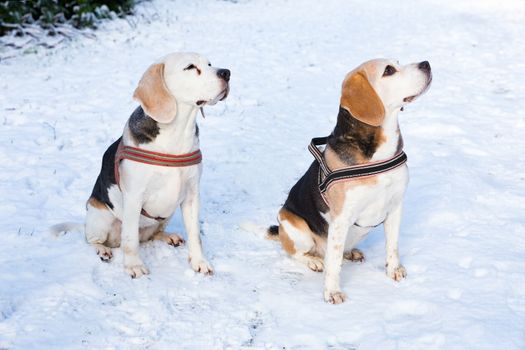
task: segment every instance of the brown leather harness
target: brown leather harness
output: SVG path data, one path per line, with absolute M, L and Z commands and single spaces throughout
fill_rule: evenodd
M 118 146 L 115 157 L 114 171 L 116 182 L 120 190 L 120 180 L 119 165 L 122 160 L 126 159 L 150 165 L 170 167 L 184 167 L 196 165 L 202 162 L 202 153 L 199 149 L 190 153 L 178 155 L 168 154 L 150 151 L 139 148 L 124 145 L 122 141 L 121 141 Z M 142 209 L 141 214 L 149 218 L 159 221 L 165 220 L 166 218 L 152 216 Z

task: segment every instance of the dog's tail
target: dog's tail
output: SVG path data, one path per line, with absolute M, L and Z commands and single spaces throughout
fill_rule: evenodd
M 271 225 L 267 230 L 267 238 L 273 240 L 278 240 L 279 230 L 279 226 L 275 225 Z
M 82 232 L 84 228 L 82 224 L 71 222 L 62 222 L 64 223 L 57 224 L 50 227 L 49 230 L 50 233 L 57 237 L 67 233 L 70 232 L 75 231 Z

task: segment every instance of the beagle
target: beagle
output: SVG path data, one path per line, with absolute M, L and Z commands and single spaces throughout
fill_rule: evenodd
M 133 96 L 141 104 L 131 115 L 124 128 L 123 135 L 109 147 L 103 155 L 102 166 L 91 195 L 87 202 L 87 214 L 85 220 L 85 238 L 95 249 L 102 261 L 109 261 L 112 257 L 111 247 L 123 246 L 124 270 L 133 278 L 149 273 L 139 255 L 139 243 L 152 239 L 158 239 L 174 246 L 184 243 L 183 239 L 176 234 L 167 234 L 164 230 L 176 209 L 180 206 L 187 234 L 189 250 L 189 261 L 193 270 L 209 275 L 214 271 L 203 255 L 199 233 L 199 183 L 201 171 L 198 131 L 196 120 L 199 109 L 208 104 L 212 105 L 227 98 L 229 90 L 230 70 L 212 67 L 207 59 L 195 53 L 171 53 L 149 67 L 141 78 Z
M 403 196 L 408 182 L 408 170 L 405 163 L 385 171 L 366 176 L 333 181 L 322 194 L 319 187 L 324 167 L 336 172 L 357 167 L 368 167 L 402 154 L 403 143 L 398 124 L 398 113 L 407 105 L 429 89 L 432 77 L 430 64 L 426 61 L 402 66 L 396 60 L 376 59 L 364 63 L 346 75 L 343 82 L 337 123 L 331 135 L 327 137 L 325 150 L 319 155 L 321 162 L 316 160 L 292 188 L 284 205 L 278 213 L 279 226 L 269 227 L 268 238 L 279 240 L 287 253 L 314 271 L 325 271 L 324 300 L 334 304 L 345 302 L 346 296 L 340 289 L 340 271 L 343 258 L 353 261 L 364 261 L 364 254 L 354 247 L 370 230 L 380 224 L 384 225 L 386 241 L 386 274 L 397 282 L 406 276 L 406 270 L 400 263 L 398 251 L 398 239 L 401 221 Z

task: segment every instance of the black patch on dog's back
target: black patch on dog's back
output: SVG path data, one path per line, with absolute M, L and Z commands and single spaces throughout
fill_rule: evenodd
M 312 231 L 316 234 L 323 236 L 328 235 L 328 223 L 320 214 L 328 212 L 328 207 L 322 198 L 320 192 L 318 185 L 319 163 L 315 160 L 306 172 L 291 189 L 283 208 L 304 219 Z
M 135 110 L 131 115 L 128 122 L 128 126 L 132 136 L 136 143 L 140 144 L 152 142 L 160 132 L 158 124 L 155 120 L 148 116 L 144 111 L 140 105 Z
M 121 141 L 122 137 L 121 137 L 113 143 L 105 152 L 102 159 L 102 164 L 100 173 L 97 179 L 92 192 L 91 197 L 93 197 L 99 201 L 107 205 L 111 209 L 113 209 L 113 205 L 109 199 L 108 190 L 110 186 L 116 184 L 115 174 L 114 170 L 115 156 L 118 146 Z

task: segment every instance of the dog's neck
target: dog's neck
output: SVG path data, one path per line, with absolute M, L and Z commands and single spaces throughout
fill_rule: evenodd
M 392 111 L 385 116 L 383 124 L 377 127 L 361 122 L 354 117 L 345 109 L 340 106 L 336 126 L 333 131 L 328 140 L 328 146 L 335 152 L 342 162 L 349 166 L 364 163 L 383 160 L 390 158 L 402 149 L 402 139 L 399 130 L 397 118 L 399 110 Z
M 158 123 L 160 132 L 154 142 L 154 146 L 163 149 L 164 153 L 177 154 L 186 154 L 199 148 L 199 141 L 197 131 L 196 119 L 199 108 L 193 105 L 182 103 L 178 103 L 177 108 L 177 114 L 172 122 L 167 124 Z
M 189 104 L 177 103 L 177 113 L 173 121 L 169 123 L 158 123 L 144 113 L 140 106 L 134 113 L 128 122 L 128 127 L 124 134 L 125 140 L 130 140 L 132 144 L 146 150 L 163 153 L 176 154 L 183 154 L 191 152 L 199 148 L 199 142 L 196 122 L 197 114 L 199 107 Z M 137 112 L 139 116 L 133 118 Z

